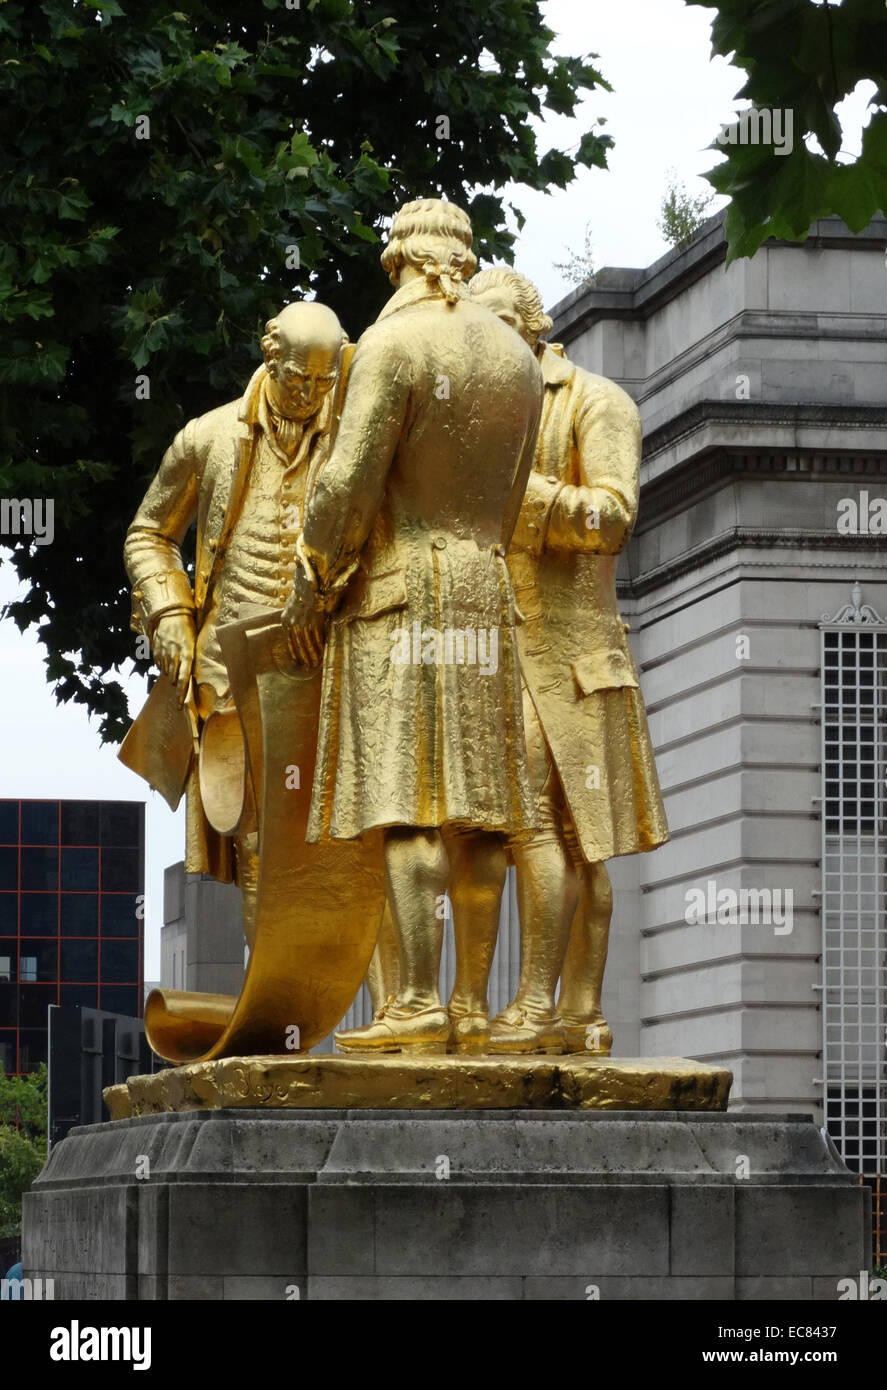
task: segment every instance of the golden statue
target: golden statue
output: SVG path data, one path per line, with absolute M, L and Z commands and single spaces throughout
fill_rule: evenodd
M 382 834 L 389 906 L 399 946 L 399 985 L 369 1026 L 338 1035 L 339 1046 L 356 1050 L 444 1052 L 451 1023 L 438 992 L 444 894 L 449 888 L 461 957 L 489 970 L 506 867 L 506 837 L 521 839 L 535 828 L 522 724 L 514 596 L 505 557 L 534 456 L 542 393 L 542 376 L 531 350 L 493 315 L 470 299 L 462 283 L 475 267 L 468 216 L 453 204 L 426 199 L 406 205 L 395 217 L 382 263 L 397 291 L 356 346 L 336 447 L 318 474 L 299 540 L 294 592 L 283 613 L 297 654 L 310 667 L 326 637 L 319 741 L 308 837 L 313 842 Z
M 465 287 L 476 268 L 469 217 L 451 202 L 422 199 L 397 212 L 381 261 L 396 292 L 354 349 L 329 310 L 317 304 L 290 305 L 266 326 L 262 361 L 243 398 L 188 424 L 169 449 L 126 538 L 136 629 L 149 639 L 161 673 L 120 754 L 173 803 L 188 795 L 188 868 L 240 882 L 251 952 L 240 998 L 157 989 L 146 1003 L 146 1033 L 155 1052 L 181 1066 L 106 1091 L 112 1115 L 234 1106 L 725 1108 L 730 1074 L 681 1060 L 612 1062 L 600 1001 L 611 905 L 606 859 L 659 845 L 667 835 L 642 700 L 615 598 L 615 563 L 636 519 L 640 441 L 638 412 L 622 390 L 575 367 L 540 336 L 551 327 L 532 284 L 510 271 L 487 272 Z M 517 866 L 523 959 L 517 998 L 490 1024 L 486 992 L 509 853 Z M 335 1035 L 343 1056 L 304 1056 L 345 1014 L 366 976 L 374 1003 L 373 1022 Z M 455 989 L 445 1008 L 437 992 L 446 894 L 452 902 L 457 958 Z M 196 519 L 197 565 L 193 589 L 179 547 Z M 552 1063 L 535 1052 L 578 1054 Z
M 145 1012 L 151 1047 L 170 1060 L 312 1045 L 325 1035 L 349 1006 L 370 958 L 384 896 L 380 870 L 361 845 L 344 854 L 304 845 L 320 703 L 320 675 L 294 663 L 278 619 L 291 587 L 307 488 L 326 457 L 340 408 L 348 341 L 334 313 L 318 303 L 288 305 L 266 325 L 262 360 L 243 397 L 188 423 L 169 448 L 126 536 L 125 562 L 133 588 L 133 628 L 148 638 L 161 675 L 121 749 L 121 759 L 163 792 L 173 807 L 187 788 L 187 873 L 207 872 L 241 886 L 245 933 L 252 949 L 241 999 L 166 990 L 153 991 Z M 192 522 L 197 524 L 196 570 L 193 590 L 179 548 Z
M 522 945 L 521 975 L 516 998 L 491 1024 L 489 1051 L 610 1051 L 612 1035 L 600 1008 L 613 895 L 604 861 L 612 857 L 649 850 L 666 841 L 668 833 L 639 683 L 615 597 L 616 557 L 628 540 L 637 516 L 642 431 L 637 408 L 623 389 L 570 363 L 559 346 L 540 341 L 551 326 L 535 285 L 509 268 L 481 272 L 471 284 L 472 297 L 511 325 L 537 356 L 546 387 L 536 457 L 509 554 L 509 566 L 524 623 L 518 628 L 524 719 L 539 830 L 532 841 L 513 845 Z M 560 996 L 555 1005 L 555 989 L 562 969 Z

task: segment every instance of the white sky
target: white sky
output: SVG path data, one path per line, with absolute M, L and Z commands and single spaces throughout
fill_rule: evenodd
M 604 116 L 617 145 L 610 157 L 610 171 L 582 171 L 572 188 L 546 195 L 516 189 L 515 198 L 527 218 L 515 265 L 538 284 L 549 307 L 573 287 L 552 265 L 567 258 L 564 248 L 583 249 L 586 225 L 591 222 L 595 265 L 648 265 L 667 249 L 655 226 L 670 167 L 693 193 L 709 187 L 697 176 L 716 161 L 708 145 L 731 114 L 742 76 L 722 61 L 710 62 L 709 12 L 685 5 L 684 0 L 618 0 L 618 4 L 588 0 L 552 0 L 545 6 L 550 25 L 558 32 L 555 53 L 599 53 L 597 65 L 616 91 L 590 97 L 576 122 L 557 117 L 546 126 L 540 146 L 575 147 L 588 116 Z M 78 705 L 57 706 L 45 681 L 40 647 L 33 633 L 21 637 L 10 620 L 0 621 L 0 727 L 3 731 L 0 797 L 139 799 L 147 801 L 147 851 L 146 978 L 158 978 L 163 868 L 182 857 L 184 846 L 183 810 L 173 815 L 162 800 L 117 761 L 115 749 L 100 746 L 96 725 Z M 17 592 L 14 572 L 0 557 L 0 608 Z M 145 694 L 143 681 L 129 681 L 130 712 L 136 713 Z

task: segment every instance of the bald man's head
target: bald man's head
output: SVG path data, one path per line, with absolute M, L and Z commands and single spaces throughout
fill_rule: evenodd
M 324 397 L 336 381 L 340 351 L 347 338 L 335 314 L 327 307 L 314 301 L 303 301 L 285 306 L 274 318 L 268 321 L 261 345 L 267 371 L 270 379 L 269 394 L 273 408 L 288 419 L 307 421 L 320 410 Z

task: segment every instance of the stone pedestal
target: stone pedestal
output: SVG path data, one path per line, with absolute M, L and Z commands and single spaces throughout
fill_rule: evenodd
M 702 1299 L 836 1299 L 837 1281 L 870 1266 L 870 1199 L 808 1117 L 747 1114 L 528 1110 L 423 1111 L 250 1109 L 242 1108 L 147 1115 L 76 1129 L 56 1149 L 24 1202 L 23 1266 L 30 1277 L 52 1277 L 58 1299 Z

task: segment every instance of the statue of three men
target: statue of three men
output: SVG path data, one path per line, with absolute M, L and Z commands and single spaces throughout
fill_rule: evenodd
M 251 614 L 278 615 L 296 670 L 323 672 L 306 844 L 361 840 L 383 861 L 387 904 L 369 977 L 377 1013 L 370 1025 L 336 1034 L 346 1052 L 608 1052 L 612 1041 L 600 1007 L 612 899 L 605 860 L 662 844 L 667 831 L 637 677 L 616 604 L 615 566 L 637 514 L 641 424 L 631 399 L 612 383 L 581 370 L 541 338 L 552 326 L 531 283 L 508 269 L 474 273 L 470 219 L 452 203 L 421 199 L 396 214 L 382 261 L 396 292 L 356 346 L 344 384 L 343 333 L 332 312 L 310 302 L 286 307 L 268 326 L 261 365 L 242 399 L 187 425 L 169 451 L 127 535 L 126 564 L 134 588 L 134 622 L 151 640 L 156 662 L 193 714 L 201 754 L 188 769 L 188 869 L 236 879 L 243 889 L 245 927 L 257 965 L 263 940 L 254 936 L 257 869 L 263 841 L 255 797 L 246 796 L 234 836 L 219 835 L 206 821 L 200 797 L 224 724 L 238 718 L 218 634 Z M 516 866 L 522 948 L 521 981 L 514 1001 L 490 1023 L 486 992 L 508 859 Z M 454 992 L 445 1008 L 438 991 L 444 894 L 452 905 L 457 964 Z M 179 547 L 196 515 L 199 546 L 193 593 Z M 496 660 L 470 660 L 481 649 Z

